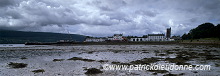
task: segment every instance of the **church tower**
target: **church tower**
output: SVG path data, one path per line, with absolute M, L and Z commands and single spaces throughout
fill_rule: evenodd
M 166 37 L 167 38 L 171 38 L 171 27 L 169 28 L 167 28 Z

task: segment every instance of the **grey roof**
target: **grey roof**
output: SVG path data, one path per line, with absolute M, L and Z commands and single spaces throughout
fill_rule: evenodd
M 114 36 L 122 36 L 124 34 L 114 34 Z
M 148 36 L 165 36 L 165 34 L 148 34 Z

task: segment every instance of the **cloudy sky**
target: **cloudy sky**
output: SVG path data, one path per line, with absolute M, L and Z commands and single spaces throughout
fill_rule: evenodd
M 197 27 L 198 25 L 206 22 L 210 22 L 214 24 L 220 24 L 220 0 L 0 0 L 0 29 L 27 31 L 53 32 L 62 33 L 66 33 L 79 34 L 91 36 L 110 36 L 117 33 L 118 34 L 131 35 L 140 36 L 153 33 L 165 33 L 167 28 L 172 27 L 172 35 L 183 35 L 181 34 L 186 33 L 191 29 Z

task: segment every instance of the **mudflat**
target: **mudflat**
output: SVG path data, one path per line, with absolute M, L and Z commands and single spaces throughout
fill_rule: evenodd
M 43 76 L 57 76 L 62 75 L 60 76 L 91 75 L 97 75 L 101 76 L 112 75 L 110 76 L 117 75 L 160 75 L 158 76 L 168 75 L 220 75 L 220 47 L 217 45 L 200 45 L 192 44 L 194 45 L 186 44 L 150 44 L 146 45 L 142 44 L 137 44 L 133 45 L 70 45 L 66 46 L 46 45 L 33 45 L 15 46 L 11 45 L 11 46 L 0 47 L 0 75 L 3 76 L 25 76 L 23 75 L 32 76 L 36 75 Z M 104 70 L 102 66 L 106 64 L 115 65 L 120 65 L 125 64 L 129 65 L 142 64 L 167 64 L 165 63 L 180 65 L 212 65 L 210 70 L 161 70 L 150 71 L 152 70 L 134 70 L 130 71 L 126 70 Z

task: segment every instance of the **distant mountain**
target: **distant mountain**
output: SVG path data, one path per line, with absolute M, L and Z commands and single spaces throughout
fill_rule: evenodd
M 20 31 L 4 30 L 0 30 L 0 44 L 9 44 L 22 43 L 22 44 L 26 42 L 56 42 L 62 40 L 69 40 L 74 41 L 81 42 L 85 40 L 86 36 L 75 34 L 66 34 L 58 33 L 42 32 L 30 32 Z

